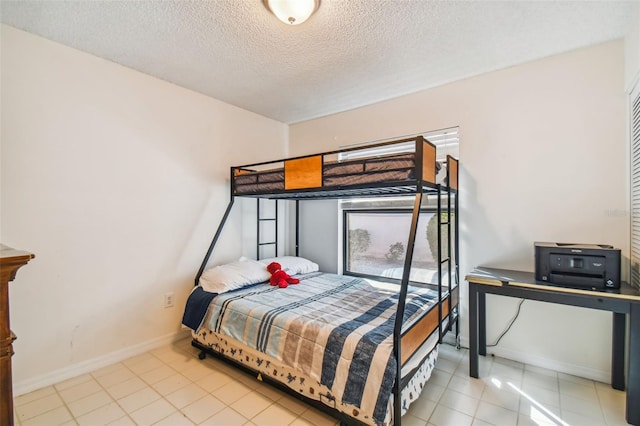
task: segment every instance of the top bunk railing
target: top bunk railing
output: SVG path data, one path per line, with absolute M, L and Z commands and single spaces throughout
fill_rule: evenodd
M 426 191 L 436 191 L 440 185 L 457 191 L 457 160 L 449 155 L 445 163 L 436 160 L 436 146 L 421 136 L 417 137 L 279 160 L 252 164 L 231 168 L 231 187 L 233 196 L 263 197 L 291 199 L 326 198 L 341 198 L 357 196 L 389 196 Z M 455 169 L 454 178 L 447 177 Z

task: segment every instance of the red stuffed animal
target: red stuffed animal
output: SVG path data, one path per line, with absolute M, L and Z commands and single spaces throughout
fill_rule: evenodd
M 298 284 L 300 279 L 293 278 L 288 274 L 285 271 L 281 270 L 281 265 L 276 262 L 272 262 L 267 266 L 267 270 L 270 274 L 271 272 L 270 283 L 273 286 L 277 286 L 281 288 L 286 288 L 290 284 Z

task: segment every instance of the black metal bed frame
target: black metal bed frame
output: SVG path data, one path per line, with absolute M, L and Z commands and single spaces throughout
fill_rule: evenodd
M 248 197 L 257 198 L 258 222 L 257 258 L 260 258 L 260 246 L 267 244 L 275 244 L 277 253 L 277 224 L 275 242 L 260 243 L 260 220 L 259 205 L 261 197 L 276 200 L 276 216 L 278 211 L 277 200 L 295 200 L 295 255 L 299 256 L 299 233 L 300 223 L 299 202 L 302 200 L 415 195 L 411 224 L 404 264 L 394 328 L 393 351 L 397 361 L 397 375 L 393 390 L 394 401 L 393 416 L 395 426 L 401 426 L 401 391 L 411 378 L 412 374 L 402 379 L 401 337 L 409 332 L 417 323 L 403 331 L 402 327 L 407 293 L 410 282 L 410 274 L 419 216 L 422 211 L 422 200 L 424 193 L 437 194 L 437 206 L 436 210 L 438 227 L 437 243 L 438 249 L 438 340 L 440 344 L 445 333 L 452 330 L 454 321 L 456 342 L 459 348 L 458 294 L 459 290 L 459 232 L 457 159 L 447 155 L 447 175 L 446 186 L 422 180 L 423 143 L 432 144 L 421 136 L 414 138 L 399 140 L 360 147 L 263 163 L 258 163 L 231 168 L 231 198 L 195 278 L 196 287 L 207 265 L 234 204 L 235 197 Z M 324 156 L 388 145 L 408 142 L 415 141 L 415 169 L 421 173 L 408 180 L 325 188 L 325 187 L 290 190 L 281 190 L 247 194 L 238 194 L 234 181 L 237 171 L 252 171 L 251 167 L 259 166 L 312 157 L 319 155 Z M 290 389 L 285 385 L 262 376 L 267 382 L 341 421 L 344 425 L 360 425 L 364 423 L 318 401 L 313 400 Z M 201 350 L 201 360 L 208 353 L 253 375 L 260 373 L 220 354 L 201 344 L 194 339 L 191 344 Z M 443 300 L 442 283 L 443 263 L 447 263 L 448 293 Z M 446 226 L 448 242 L 446 257 L 442 252 L 442 226 Z M 451 187 L 452 176 L 450 174 L 452 161 L 456 164 L 455 188 Z M 442 203 L 445 195 L 447 206 L 447 221 L 442 220 Z M 448 311 L 443 319 L 442 304 L 448 300 Z M 454 242 L 454 257 L 452 263 L 452 233 Z M 449 320 L 443 330 L 443 324 L 445 317 Z M 454 294 L 457 300 L 454 307 Z

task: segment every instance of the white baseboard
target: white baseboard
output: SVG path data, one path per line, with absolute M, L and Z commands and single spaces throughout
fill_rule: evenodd
M 578 365 L 565 363 L 559 361 L 508 349 L 497 347 L 487 348 L 487 355 L 493 354 L 493 355 L 515 361 L 534 366 L 544 368 L 571 375 L 585 378 L 608 384 L 611 384 L 611 374 L 610 370 L 598 370 Z M 464 347 L 469 347 L 468 339 L 461 339 L 461 345 Z
M 180 331 L 137 344 L 133 346 L 109 353 L 99 357 L 74 364 L 39 376 L 21 381 L 13 383 L 13 391 L 14 397 L 70 379 L 107 366 L 165 345 L 167 345 L 187 337 L 190 335 L 190 330 L 180 330 Z

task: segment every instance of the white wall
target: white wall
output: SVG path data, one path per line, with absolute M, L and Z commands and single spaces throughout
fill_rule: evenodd
M 182 310 L 195 274 L 228 201 L 228 166 L 286 156 L 287 129 L 286 125 L 7 26 L 2 26 L 1 241 L 5 244 L 34 252 L 37 257 L 21 270 L 10 287 L 11 325 L 18 336 L 13 361 L 16 394 L 71 376 L 175 337 L 180 330 Z M 234 212 L 213 261 L 233 260 L 241 255 L 241 210 Z M 175 308 L 165 310 L 162 305 L 164 292 L 175 292 Z
M 625 86 L 629 92 L 632 90 L 633 86 L 640 77 L 640 4 L 636 3 L 635 6 L 635 11 L 629 33 L 625 36 Z
M 608 243 L 621 248 L 626 259 L 629 255 L 626 168 L 628 160 L 626 148 L 623 41 L 615 41 L 487 74 L 362 108 L 290 126 L 290 155 L 299 155 L 334 149 L 343 145 L 456 126 L 460 126 L 460 182 L 461 276 L 480 265 L 534 271 L 533 241 Z M 611 318 L 608 313 L 528 301 L 523 306 L 519 319 L 494 352 L 507 357 L 605 381 L 609 379 Z M 488 297 L 488 341 L 494 340 L 515 310 L 516 301 L 508 298 Z M 468 333 L 466 303 L 462 304 L 463 343 Z M 464 302 L 468 291 L 464 282 L 461 295 Z
M 313 200 L 313 201 L 300 201 L 300 215 L 299 256 L 311 259 L 319 265 L 321 271 L 326 272 L 341 273 L 338 269 L 336 247 L 340 247 L 341 228 L 336 221 L 338 212 L 338 200 Z M 289 244 L 293 249 L 291 254 L 295 254 L 295 240 Z M 295 234 L 291 232 L 291 237 L 295 239 Z

